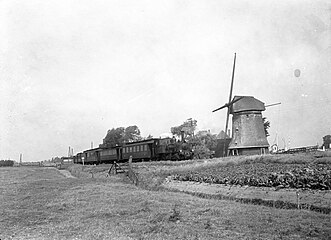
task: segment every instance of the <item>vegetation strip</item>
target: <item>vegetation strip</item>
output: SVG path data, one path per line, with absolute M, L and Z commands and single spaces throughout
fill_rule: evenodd
M 291 164 L 269 163 L 264 163 L 244 164 L 232 166 L 223 166 L 186 172 L 184 173 L 175 174 L 173 178 L 176 180 L 202 182 L 216 184 L 224 184 L 245 186 L 244 185 L 260 187 L 275 187 L 279 189 L 284 188 L 309 189 L 320 190 L 331 190 L 331 164 Z
M 185 190 L 181 190 L 173 188 L 169 188 L 165 187 L 166 189 L 171 191 L 174 192 L 182 192 L 190 195 L 195 196 L 206 199 L 230 200 L 246 204 L 260 205 L 277 208 L 282 209 L 301 209 L 313 211 L 325 214 L 330 214 L 331 212 L 331 208 L 327 207 L 322 207 L 313 205 L 305 204 L 297 204 L 284 201 L 280 200 L 267 200 L 256 198 L 240 198 L 232 196 L 228 196 L 220 194 L 211 194 L 198 192 L 194 192 Z

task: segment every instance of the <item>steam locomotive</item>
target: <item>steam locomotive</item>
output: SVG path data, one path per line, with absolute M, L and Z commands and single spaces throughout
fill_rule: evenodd
M 119 162 L 127 162 L 131 155 L 133 161 L 149 161 L 172 160 L 185 160 L 192 159 L 193 155 L 192 146 L 184 141 L 182 142 L 177 141 L 173 138 L 165 138 L 161 139 L 155 138 L 151 139 L 128 143 L 110 148 L 103 148 L 101 147 L 87 150 L 74 156 L 74 163 L 83 164 L 90 164 L 113 163 L 114 161 Z

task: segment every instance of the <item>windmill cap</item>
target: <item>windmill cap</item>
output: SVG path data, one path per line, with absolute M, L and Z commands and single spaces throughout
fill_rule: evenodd
M 234 101 L 239 98 L 241 98 L 239 100 L 233 103 L 230 110 L 231 114 L 236 113 L 247 111 L 264 111 L 265 109 L 265 104 L 252 96 L 234 96 L 233 101 Z

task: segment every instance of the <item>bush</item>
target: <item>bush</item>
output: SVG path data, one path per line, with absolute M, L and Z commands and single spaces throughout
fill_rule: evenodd
M 14 165 L 14 161 L 10 160 L 0 160 L 0 167 L 12 167 Z

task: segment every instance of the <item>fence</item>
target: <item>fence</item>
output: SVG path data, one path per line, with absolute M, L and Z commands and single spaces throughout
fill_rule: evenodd
M 131 155 L 129 159 L 128 170 L 128 176 L 132 182 L 136 185 L 140 184 L 139 183 L 139 180 L 137 174 L 133 171 L 132 164 L 132 157 Z

